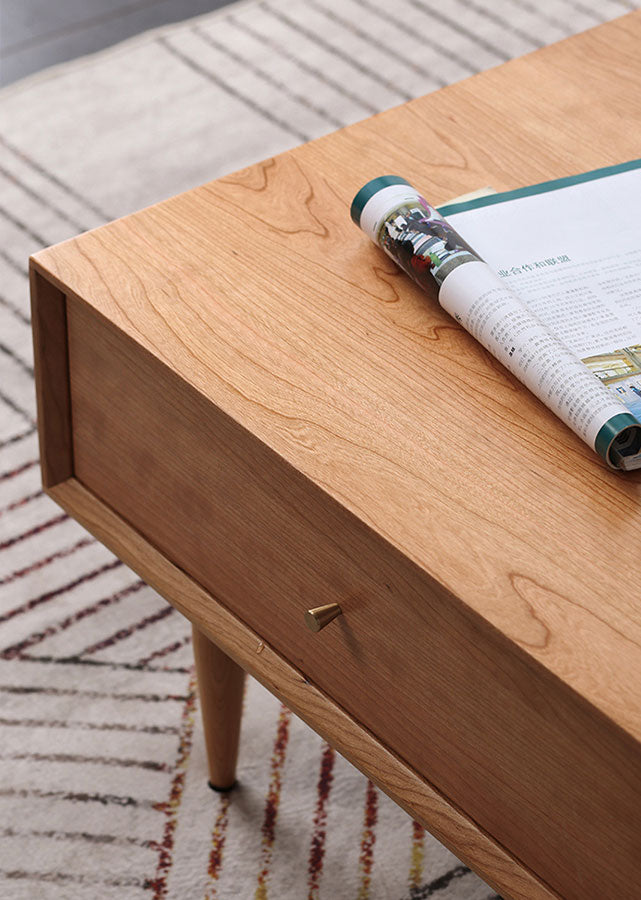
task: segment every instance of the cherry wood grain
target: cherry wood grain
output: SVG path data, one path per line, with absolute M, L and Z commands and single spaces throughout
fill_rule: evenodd
M 37 270 L 68 295 L 75 475 L 413 767 L 567 900 L 623 900 L 641 879 L 641 606 L 641 473 L 615 474 L 388 261 L 349 221 L 349 201 L 364 181 L 389 171 L 408 177 L 435 203 L 484 184 L 510 188 L 639 156 L 641 14 L 636 13 L 103 227 L 34 257 Z M 303 610 L 335 600 L 345 614 L 316 637 L 304 632 Z
M 72 477 L 49 490 L 50 495 L 159 592 L 165 596 L 225 653 L 278 697 L 396 802 L 419 820 L 441 841 L 477 872 L 507 900 L 560 900 L 559 896 L 452 804 L 423 777 L 419 775 L 321 691 L 237 617 L 228 611 L 218 598 L 208 593 L 181 569 L 173 564 L 124 520 Z

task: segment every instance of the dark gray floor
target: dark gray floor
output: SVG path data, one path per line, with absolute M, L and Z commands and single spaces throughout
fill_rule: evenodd
M 7 84 L 50 65 L 68 60 L 103 48 L 148 29 L 211 11 L 227 4 L 229 0 L 114 0 L 0 0 L 0 85 Z

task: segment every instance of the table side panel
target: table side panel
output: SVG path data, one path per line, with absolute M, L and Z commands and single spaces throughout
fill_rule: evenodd
M 81 300 L 68 298 L 70 372 L 76 477 L 136 528 L 165 555 L 213 594 L 299 669 L 568 900 L 596 896 L 621 900 L 641 875 L 641 811 L 636 800 L 641 794 L 641 755 L 639 745 L 455 599 L 412 562 Z M 345 613 L 320 635 L 312 636 L 302 625 L 305 608 L 336 600 Z
M 138 532 L 73 477 L 49 489 L 50 496 L 163 596 L 171 598 L 174 605 L 227 654 L 258 680 L 348 760 L 473 869 L 507 900 L 557 900 L 561 898 L 434 788 L 301 674 L 216 599 L 156 549 Z
M 66 298 L 64 293 L 53 285 L 31 265 L 30 272 L 31 306 L 34 353 L 34 373 L 35 377 L 42 480 L 45 487 L 54 485 L 70 477 L 73 472 L 71 413 L 69 390 L 66 308 Z

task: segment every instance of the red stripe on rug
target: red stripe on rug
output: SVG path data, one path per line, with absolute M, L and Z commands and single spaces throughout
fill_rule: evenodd
M 35 425 L 28 429 L 24 432 L 14 435 L 0 442 L 0 450 L 1 450 L 8 446 L 12 445 L 21 441 L 35 433 L 36 429 Z
M 38 465 L 40 459 L 36 458 L 25 463 L 9 471 L 0 474 L 0 483 L 10 479 Z
M 36 838 L 45 838 L 67 842 L 82 842 L 90 844 L 98 844 L 112 846 L 134 846 L 149 848 L 150 842 L 146 839 L 124 835 L 115 835 L 103 832 L 98 833 L 77 831 L 66 831 L 55 829 L 46 830 L 26 828 L 18 830 L 11 827 L 6 827 L 0 831 L 0 837 L 25 839 Z
M 212 882 L 205 894 L 204 900 L 215 900 L 217 893 L 217 883 L 222 868 L 224 847 L 226 839 L 231 798 L 229 794 L 223 794 L 220 800 L 220 808 L 212 832 L 212 844 L 209 858 L 208 873 Z
M 0 543 L 0 551 L 7 549 L 14 545 L 40 533 L 70 518 L 65 512 L 37 525 L 27 531 L 12 537 Z
M 222 794 L 219 799 L 220 805 L 218 814 L 212 832 L 211 847 L 208 866 L 208 873 L 210 877 L 210 883 L 205 893 L 204 900 L 216 900 L 218 883 L 223 863 L 223 856 L 229 820 L 229 811 L 234 794 Z M 243 689 L 242 710 L 244 714 L 249 679 L 245 679 Z
M 41 728 L 99 731 L 114 731 L 140 733 L 159 735 L 169 734 L 178 735 L 178 728 L 174 726 L 148 725 L 137 725 L 118 722 L 94 722 L 78 720 L 62 719 L 12 718 L 0 717 L 0 726 L 6 727 Z
M 413 820 L 412 835 L 411 862 L 409 877 L 409 884 L 410 892 L 415 891 L 422 885 L 424 878 L 424 870 L 425 848 L 424 840 L 425 836 L 425 828 L 419 823 Z
M 92 537 L 85 537 L 69 547 L 65 548 L 39 560 L 22 569 L 14 571 L 0 580 L 0 586 L 6 585 L 44 567 L 57 560 L 68 557 L 78 550 L 96 542 Z
M 145 882 L 145 888 L 152 891 L 153 900 L 161 900 L 167 896 L 168 886 L 168 878 L 173 862 L 173 854 L 179 810 L 185 785 L 186 772 L 191 752 L 196 708 L 196 674 L 192 668 L 186 701 L 182 711 L 178 751 L 168 801 L 154 804 L 154 808 L 166 815 L 162 843 L 152 842 L 152 846 L 158 850 L 159 856 L 154 878 Z
M 5 756 L 0 755 L 0 759 L 8 760 L 63 763 L 80 764 L 93 764 L 103 766 L 131 768 L 140 768 L 145 770 L 161 772 L 168 772 L 173 770 L 167 763 L 150 760 L 142 760 L 126 758 L 85 755 L 81 754 L 59 753 L 46 754 L 33 752 L 12 753 Z
M 45 492 L 41 489 L 37 491 L 27 495 L 11 503 L 6 507 L 0 510 L 0 516 L 4 515 L 5 513 L 13 511 L 24 506 L 30 502 L 43 496 Z
M 145 586 L 144 582 L 138 581 L 107 597 L 103 598 L 95 603 L 76 612 L 56 624 L 49 626 L 42 631 L 33 633 L 17 643 L 6 648 L 2 653 L 3 658 L 12 658 L 18 656 L 26 650 L 64 630 L 107 607 L 116 603 Z
M 74 803 L 98 803 L 104 806 L 113 804 L 122 807 L 154 809 L 155 805 L 150 800 L 123 795 L 108 794 L 71 792 L 60 790 L 25 789 L 5 788 L 0 788 L 0 797 L 8 797 L 26 799 L 31 797 L 67 801 Z M 152 849 L 157 849 L 157 845 L 150 841 L 150 847 L 153 843 Z
M 49 686 L 32 686 L 5 684 L 0 684 L 0 692 L 21 695 L 37 694 L 47 696 L 73 696 L 89 698 L 108 698 L 123 702 L 135 700 L 140 700 L 144 702 L 163 702 L 168 701 L 185 702 L 188 698 L 182 695 L 168 694 L 134 693 L 128 692 L 124 693 L 90 690 L 83 690 L 75 688 L 60 688 Z M 78 660 L 73 657 L 59 660 L 64 664 L 71 663 L 77 666 Z M 38 658 L 25 657 L 25 661 L 39 661 Z
M 155 659 L 164 657 L 172 653 L 191 642 L 191 636 L 188 635 L 184 638 L 157 650 L 138 661 L 137 665 L 146 665 Z
M 317 790 L 318 795 L 313 823 L 314 830 L 310 850 L 308 872 L 308 900 L 316 900 L 318 893 L 325 851 L 327 812 L 327 802 L 332 786 L 335 751 L 326 743 L 323 748 Z
M 370 895 L 371 875 L 374 859 L 374 848 L 376 837 L 375 830 L 378 812 L 378 793 L 372 782 L 368 780 L 367 785 L 364 818 L 364 824 L 361 843 L 361 850 L 359 864 L 361 879 L 358 900 L 368 900 Z
M 282 783 L 282 774 L 286 757 L 291 716 L 291 711 L 281 704 L 276 737 L 271 759 L 271 773 L 270 784 L 266 800 L 262 830 L 262 841 L 261 868 L 258 875 L 258 881 L 255 893 L 255 900 L 267 900 L 267 882 L 269 877 L 281 791 Z
M 120 641 L 127 638 L 137 631 L 143 630 L 150 625 L 167 617 L 175 612 L 174 607 L 168 605 L 163 607 L 155 613 L 143 618 L 138 622 L 126 628 L 121 629 L 108 637 L 90 646 L 77 655 L 83 657 L 95 653 L 106 648 L 111 647 Z
M 92 580 L 102 574 L 123 565 L 120 560 L 115 559 L 83 575 L 64 585 L 51 591 L 49 591 L 15 608 L 0 616 L 0 623 L 4 623 L 14 617 L 28 612 L 40 605 L 49 601 L 71 590 L 80 585 Z

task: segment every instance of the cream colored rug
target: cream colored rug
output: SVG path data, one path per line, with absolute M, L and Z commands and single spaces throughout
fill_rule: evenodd
M 485 68 L 621 14 L 638 4 L 621 0 L 440 0 L 400 0 L 385 5 L 374 0 L 254 0 L 132 40 L 102 53 L 36 75 L 0 92 L 0 897 L 14 900 L 121 900 L 127 898 L 282 900 L 486 900 L 497 895 L 253 681 L 246 695 L 238 789 L 225 797 L 209 792 L 187 622 L 40 492 L 26 268 L 29 252 Z

